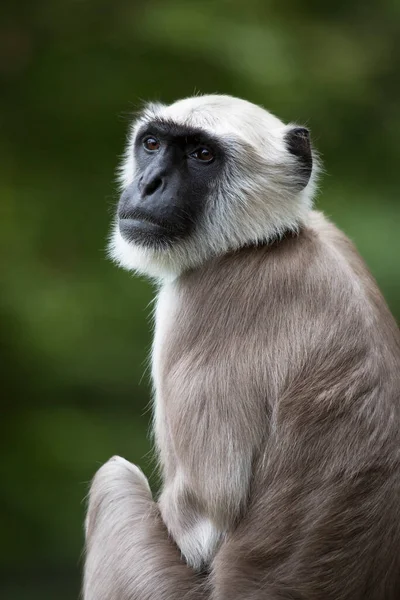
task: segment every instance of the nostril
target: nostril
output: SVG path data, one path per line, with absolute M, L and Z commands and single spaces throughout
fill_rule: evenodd
M 143 186 L 143 196 L 147 196 L 152 194 L 160 187 L 162 183 L 162 179 L 160 177 L 156 177 L 151 181 L 147 183 Z

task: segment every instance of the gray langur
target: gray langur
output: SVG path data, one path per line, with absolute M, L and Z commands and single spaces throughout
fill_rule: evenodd
M 86 557 L 83 600 L 396 600 L 400 599 L 400 332 L 375 283 L 350 241 L 311 206 L 318 169 L 306 128 L 286 124 L 258 106 L 227 96 L 212 95 L 185 99 L 170 105 L 150 104 L 132 126 L 120 176 L 122 188 L 111 244 L 112 257 L 123 267 L 153 277 L 159 284 L 152 363 L 154 387 L 154 432 L 164 480 L 160 496 L 155 502 L 145 476 L 136 466 L 119 457 L 111 458 L 96 474 L 90 490 L 86 530 Z

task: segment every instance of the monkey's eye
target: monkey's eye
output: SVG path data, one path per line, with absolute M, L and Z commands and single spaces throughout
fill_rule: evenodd
M 158 150 L 160 147 L 160 142 L 155 138 L 151 136 L 149 136 L 143 140 L 143 145 L 146 150 L 150 152 L 154 152 Z
M 190 154 L 191 157 L 196 159 L 200 161 L 209 163 L 210 162 L 214 159 L 214 155 L 212 153 L 209 149 L 205 147 L 201 147 L 196 150 Z

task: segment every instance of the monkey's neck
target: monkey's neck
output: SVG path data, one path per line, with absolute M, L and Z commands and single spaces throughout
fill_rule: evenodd
M 260 239 L 260 240 L 247 243 L 241 246 L 238 250 L 243 249 L 266 247 L 267 246 L 272 248 L 288 240 L 292 240 L 301 237 L 304 231 L 305 227 L 303 226 L 295 231 L 289 229 L 282 233 L 271 238 Z

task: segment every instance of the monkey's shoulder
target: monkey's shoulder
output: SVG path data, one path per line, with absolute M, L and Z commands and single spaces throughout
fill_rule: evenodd
M 359 288 L 366 286 L 377 291 L 376 285 L 368 270 L 353 244 L 336 226 L 331 223 L 320 213 L 311 210 L 309 221 L 297 231 L 289 231 L 271 242 L 250 245 L 214 258 L 200 267 L 187 272 L 177 280 L 177 287 L 185 292 L 190 290 L 194 298 L 201 296 L 203 302 L 207 299 L 233 297 L 240 300 L 251 296 L 255 303 L 260 295 L 267 301 L 275 296 L 289 300 L 311 295 L 327 293 L 331 298 L 345 294 L 354 295 L 356 281 L 360 283 Z
M 364 332 L 366 337 L 390 338 L 394 345 L 398 344 L 398 329 L 374 279 L 351 241 L 321 214 L 313 211 L 310 215 L 309 222 L 298 232 L 285 235 L 274 243 L 244 248 L 209 261 L 201 267 L 185 273 L 175 281 L 172 287 L 174 314 L 170 311 L 171 320 L 197 336 L 203 336 L 206 331 L 220 332 L 222 337 L 243 336 L 255 329 L 267 331 L 269 336 L 274 329 L 297 331 L 299 335 L 314 335 L 317 323 L 325 335 L 344 335 L 345 331 Z

